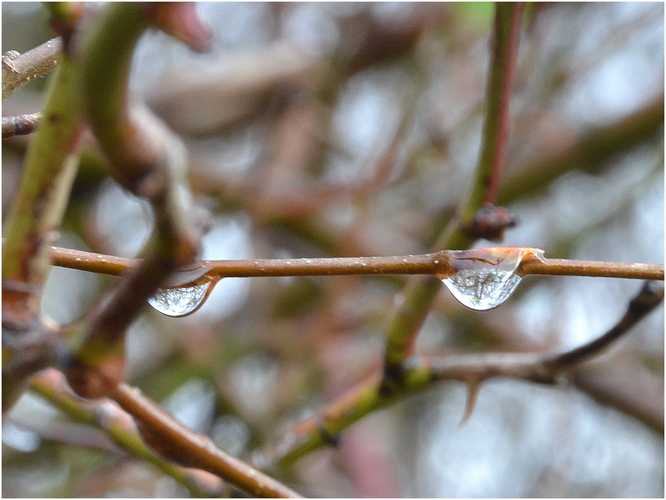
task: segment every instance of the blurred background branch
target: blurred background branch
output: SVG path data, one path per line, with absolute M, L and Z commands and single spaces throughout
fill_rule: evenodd
M 180 135 L 189 152 L 189 182 L 195 203 L 212 215 L 197 260 L 254 260 L 426 254 L 457 218 L 456 208 L 472 183 L 482 144 L 494 6 L 480 3 L 434 4 L 205 3 L 196 8 L 214 32 L 210 54 L 195 53 L 158 30 L 149 32 L 138 43 L 129 87 Z M 549 387 L 500 378 L 485 381 L 467 423 L 459 427 L 466 390 L 462 384 L 439 384 L 363 418 L 340 435 L 320 434 L 328 444 L 271 474 L 306 496 L 534 497 L 663 496 L 663 308 L 657 307 L 607 352 L 571 372 L 568 385 Z M 510 133 L 497 201 L 506 212 L 483 211 L 477 226 L 505 228 L 503 246 L 544 248 L 546 255 L 582 261 L 663 263 L 663 4 L 527 4 L 515 64 Z M 222 278 L 195 314 L 177 320 L 146 310 L 127 328 L 127 380 L 192 431 L 206 435 L 221 449 L 246 461 L 346 392 L 382 372 L 389 308 L 400 313 L 405 276 Z M 637 290 L 633 280 L 530 276 L 502 306 L 482 314 L 459 306 L 433 277 L 427 312 L 404 320 L 421 327 L 408 343 L 423 360 L 520 352 L 528 356 L 569 351 L 608 331 Z M 191 493 L 174 478 L 129 454 L 119 455 L 96 435 L 67 430 L 76 422 L 27 391 L 3 424 L 3 495 L 8 496 L 185 496 Z M 57 245 L 96 254 L 96 270 L 110 270 L 139 258 L 155 222 L 152 209 L 108 178 L 109 164 L 94 141 L 86 138 Z M 64 325 L 80 320 L 104 296 L 117 278 L 53 267 L 41 295 L 40 313 Z M 51 39 L 40 4 L 4 3 L 3 47 L 25 53 Z M 26 152 L 38 133 L 3 139 L 3 206 L 5 239 L 9 209 L 16 199 Z M 35 78 L 3 100 L 3 114 L 8 117 L 43 112 L 44 78 Z M 88 436 L 91 446 L 83 446 L 71 436 Z

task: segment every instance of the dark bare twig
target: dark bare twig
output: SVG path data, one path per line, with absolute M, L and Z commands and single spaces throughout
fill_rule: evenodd
M 638 294 L 630 303 L 625 314 L 617 324 L 602 336 L 573 350 L 557 355 L 548 362 L 554 370 L 563 370 L 587 360 L 609 346 L 629 330 L 646 315 L 663 302 L 664 293 L 664 284 L 656 281 L 647 281 Z

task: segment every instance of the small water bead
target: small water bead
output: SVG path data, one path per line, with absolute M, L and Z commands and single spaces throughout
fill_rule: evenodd
M 202 267 L 177 273 L 172 276 L 167 284 L 167 287 L 159 289 L 148 301 L 155 310 L 167 316 L 174 317 L 182 317 L 193 313 L 201 307 L 212 291 L 219 278 L 206 274 L 209 270 L 202 266 Z M 181 284 L 172 284 L 177 281 Z
M 520 282 L 522 277 L 516 272 L 521 262 L 531 258 L 542 259 L 543 250 L 531 248 L 511 247 L 497 247 L 464 251 L 452 252 L 451 263 L 455 270 L 455 275 L 439 276 L 455 298 L 464 305 L 475 310 L 487 310 L 497 307 L 509 298 Z

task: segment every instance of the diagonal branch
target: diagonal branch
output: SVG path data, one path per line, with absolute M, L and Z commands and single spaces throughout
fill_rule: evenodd
M 73 389 L 80 395 L 91 398 L 102 397 L 115 388 L 123 376 L 125 331 L 160 285 L 172 271 L 189 263 L 196 254 L 199 242 L 199 233 L 190 220 L 191 196 L 187 187 L 186 172 L 187 162 L 185 149 L 181 141 L 144 107 L 134 102 L 129 94 L 128 81 L 134 47 L 147 27 L 155 8 L 162 12 L 163 6 L 154 7 L 136 3 L 119 3 L 108 6 L 92 33 L 82 60 L 83 96 L 90 125 L 119 182 L 133 193 L 150 200 L 156 219 L 154 232 L 144 251 L 145 259 L 112 291 L 102 305 L 94 309 L 83 322 L 70 327 L 70 335 L 73 339 L 74 351 L 67 361 L 66 374 Z
M 435 246 L 442 248 L 461 249 L 468 248 L 475 240 L 464 230 L 471 226 L 477 212 L 484 204 L 496 202 L 509 132 L 509 106 L 512 92 L 521 23 L 524 3 L 504 2 L 497 2 L 494 29 L 491 41 L 491 55 L 486 96 L 486 108 L 481 151 L 471 191 L 459 209 L 459 220 L 449 226 Z
M 196 497 L 212 497 L 218 495 L 223 486 L 221 480 L 216 476 L 210 475 L 202 476 L 197 472 L 168 462 L 158 456 L 146 446 L 138 435 L 132 420 L 118 408 L 107 400 L 103 400 L 92 402 L 83 402 L 73 396 L 68 389 L 63 376 L 54 369 L 49 369 L 33 377 L 30 384 L 32 390 L 77 420 L 103 429 L 116 445 L 137 457 L 153 465 L 165 474 L 170 476 L 187 488 Z
M 110 396 L 127 412 L 135 418 L 140 433 L 144 441 L 165 458 L 188 467 L 194 467 L 211 472 L 225 479 L 253 495 L 260 497 L 278 497 L 283 498 L 300 497 L 300 495 L 273 479 L 217 448 L 207 436 L 194 433 L 178 422 L 159 405 L 142 395 L 139 391 L 121 383 Z
M 459 216 L 454 218 L 435 243 L 435 248 L 462 249 L 469 248 L 475 240 L 472 228 L 477 211 L 481 210 L 488 201 L 494 201 L 508 135 L 509 106 L 522 12 L 523 4 L 497 2 L 495 8 L 495 21 L 491 45 L 492 49 L 488 81 L 486 109 L 482 148 L 472 189 L 466 200 L 462 201 L 458 210 Z M 411 280 L 404 291 L 396 297 L 396 304 L 390 320 L 385 351 L 385 368 L 386 382 L 390 383 L 390 379 L 401 375 L 404 370 L 402 365 L 413 352 L 417 335 L 442 284 L 436 279 Z
M 58 61 L 57 56 L 62 48 L 62 38 L 55 38 L 23 54 L 14 51 L 10 51 L 2 57 L 2 99 L 3 101 L 13 92 L 20 87 L 33 79 L 46 74 L 54 68 L 55 68 Z
M 632 327 L 663 302 L 663 283 L 647 282 L 629 305 L 626 312 L 616 325 L 599 338 L 572 350 L 556 354 L 528 353 L 490 353 L 426 358 L 415 356 L 408 361 L 409 369 L 401 380 L 401 386 L 387 387 L 379 376 L 355 388 L 332 403 L 317 415 L 295 425 L 276 447 L 266 452 L 263 459 L 267 465 L 286 466 L 308 453 L 329 442 L 331 438 L 373 410 L 387 406 L 411 394 L 421 391 L 436 382 L 456 380 L 477 388 L 481 382 L 494 377 L 510 377 L 543 384 L 556 384 L 563 373 L 573 369 L 601 352 L 628 332 Z

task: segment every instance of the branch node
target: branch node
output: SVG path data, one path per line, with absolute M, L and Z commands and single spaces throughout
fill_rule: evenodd
M 473 239 L 485 239 L 490 241 L 499 242 L 503 240 L 505 230 L 515 227 L 519 220 L 505 208 L 496 206 L 491 203 L 485 202 L 482 207 L 477 210 L 472 221 L 468 225 L 461 220 L 458 221 L 460 229 L 469 237 Z
M 342 437 L 341 433 L 330 432 L 321 421 L 317 425 L 317 430 L 322 438 L 324 443 L 335 448 L 339 447 Z

